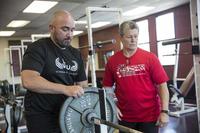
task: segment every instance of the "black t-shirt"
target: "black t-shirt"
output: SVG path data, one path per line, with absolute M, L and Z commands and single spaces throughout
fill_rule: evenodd
M 86 78 L 83 61 L 80 52 L 76 49 L 70 46 L 69 46 L 65 49 L 61 49 L 56 46 L 50 38 L 43 38 L 29 45 L 24 55 L 22 65 L 22 70 L 33 70 L 39 72 L 41 76 L 50 81 L 55 83 L 59 83 L 67 85 L 72 85 L 76 82 L 82 81 L 86 80 Z M 67 96 L 60 94 L 42 94 L 34 92 L 28 90 L 25 97 L 25 109 L 27 114 L 44 113 L 46 112 L 51 113 L 59 113 L 60 108 L 67 97 Z

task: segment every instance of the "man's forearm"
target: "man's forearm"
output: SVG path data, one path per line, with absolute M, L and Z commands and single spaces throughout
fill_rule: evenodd
M 169 104 L 169 93 L 168 88 L 166 83 L 163 83 L 159 85 L 159 91 L 158 89 L 159 93 L 159 94 L 161 102 L 161 110 L 168 110 L 169 106 L 168 108 Z
M 62 94 L 62 90 L 65 89 L 66 86 L 61 84 L 51 82 L 38 75 L 39 76 L 35 76 L 31 77 L 25 75 L 27 74 L 25 73 L 23 74 L 22 75 L 22 84 L 24 88 L 35 92 L 42 93 L 58 94 Z

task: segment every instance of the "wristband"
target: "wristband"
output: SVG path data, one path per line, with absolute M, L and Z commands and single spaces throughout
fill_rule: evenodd
M 169 110 L 161 110 L 161 113 L 167 113 L 165 114 L 169 115 Z

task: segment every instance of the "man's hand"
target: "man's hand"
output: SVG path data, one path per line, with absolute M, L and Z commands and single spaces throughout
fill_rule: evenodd
M 117 106 L 116 108 L 117 112 L 117 116 L 118 120 L 122 121 L 121 120 L 122 115 L 123 116 L 119 108 Z
M 81 86 L 75 85 L 73 86 L 67 86 L 65 90 L 64 89 L 64 94 L 68 96 L 71 96 L 75 98 L 78 98 L 84 94 L 84 90 Z
M 169 121 L 169 115 L 165 113 L 163 113 L 161 112 L 158 118 L 156 125 L 162 128 L 163 127 L 167 126 L 167 125 Z

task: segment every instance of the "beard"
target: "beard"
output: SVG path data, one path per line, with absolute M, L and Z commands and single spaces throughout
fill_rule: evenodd
M 55 37 L 54 36 L 54 40 L 57 45 L 61 48 L 65 48 L 71 45 L 71 39 L 62 39 L 62 40 Z
M 61 48 L 65 48 L 69 46 L 70 46 L 71 41 L 66 39 L 62 40 L 57 42 L 58 44 Z

